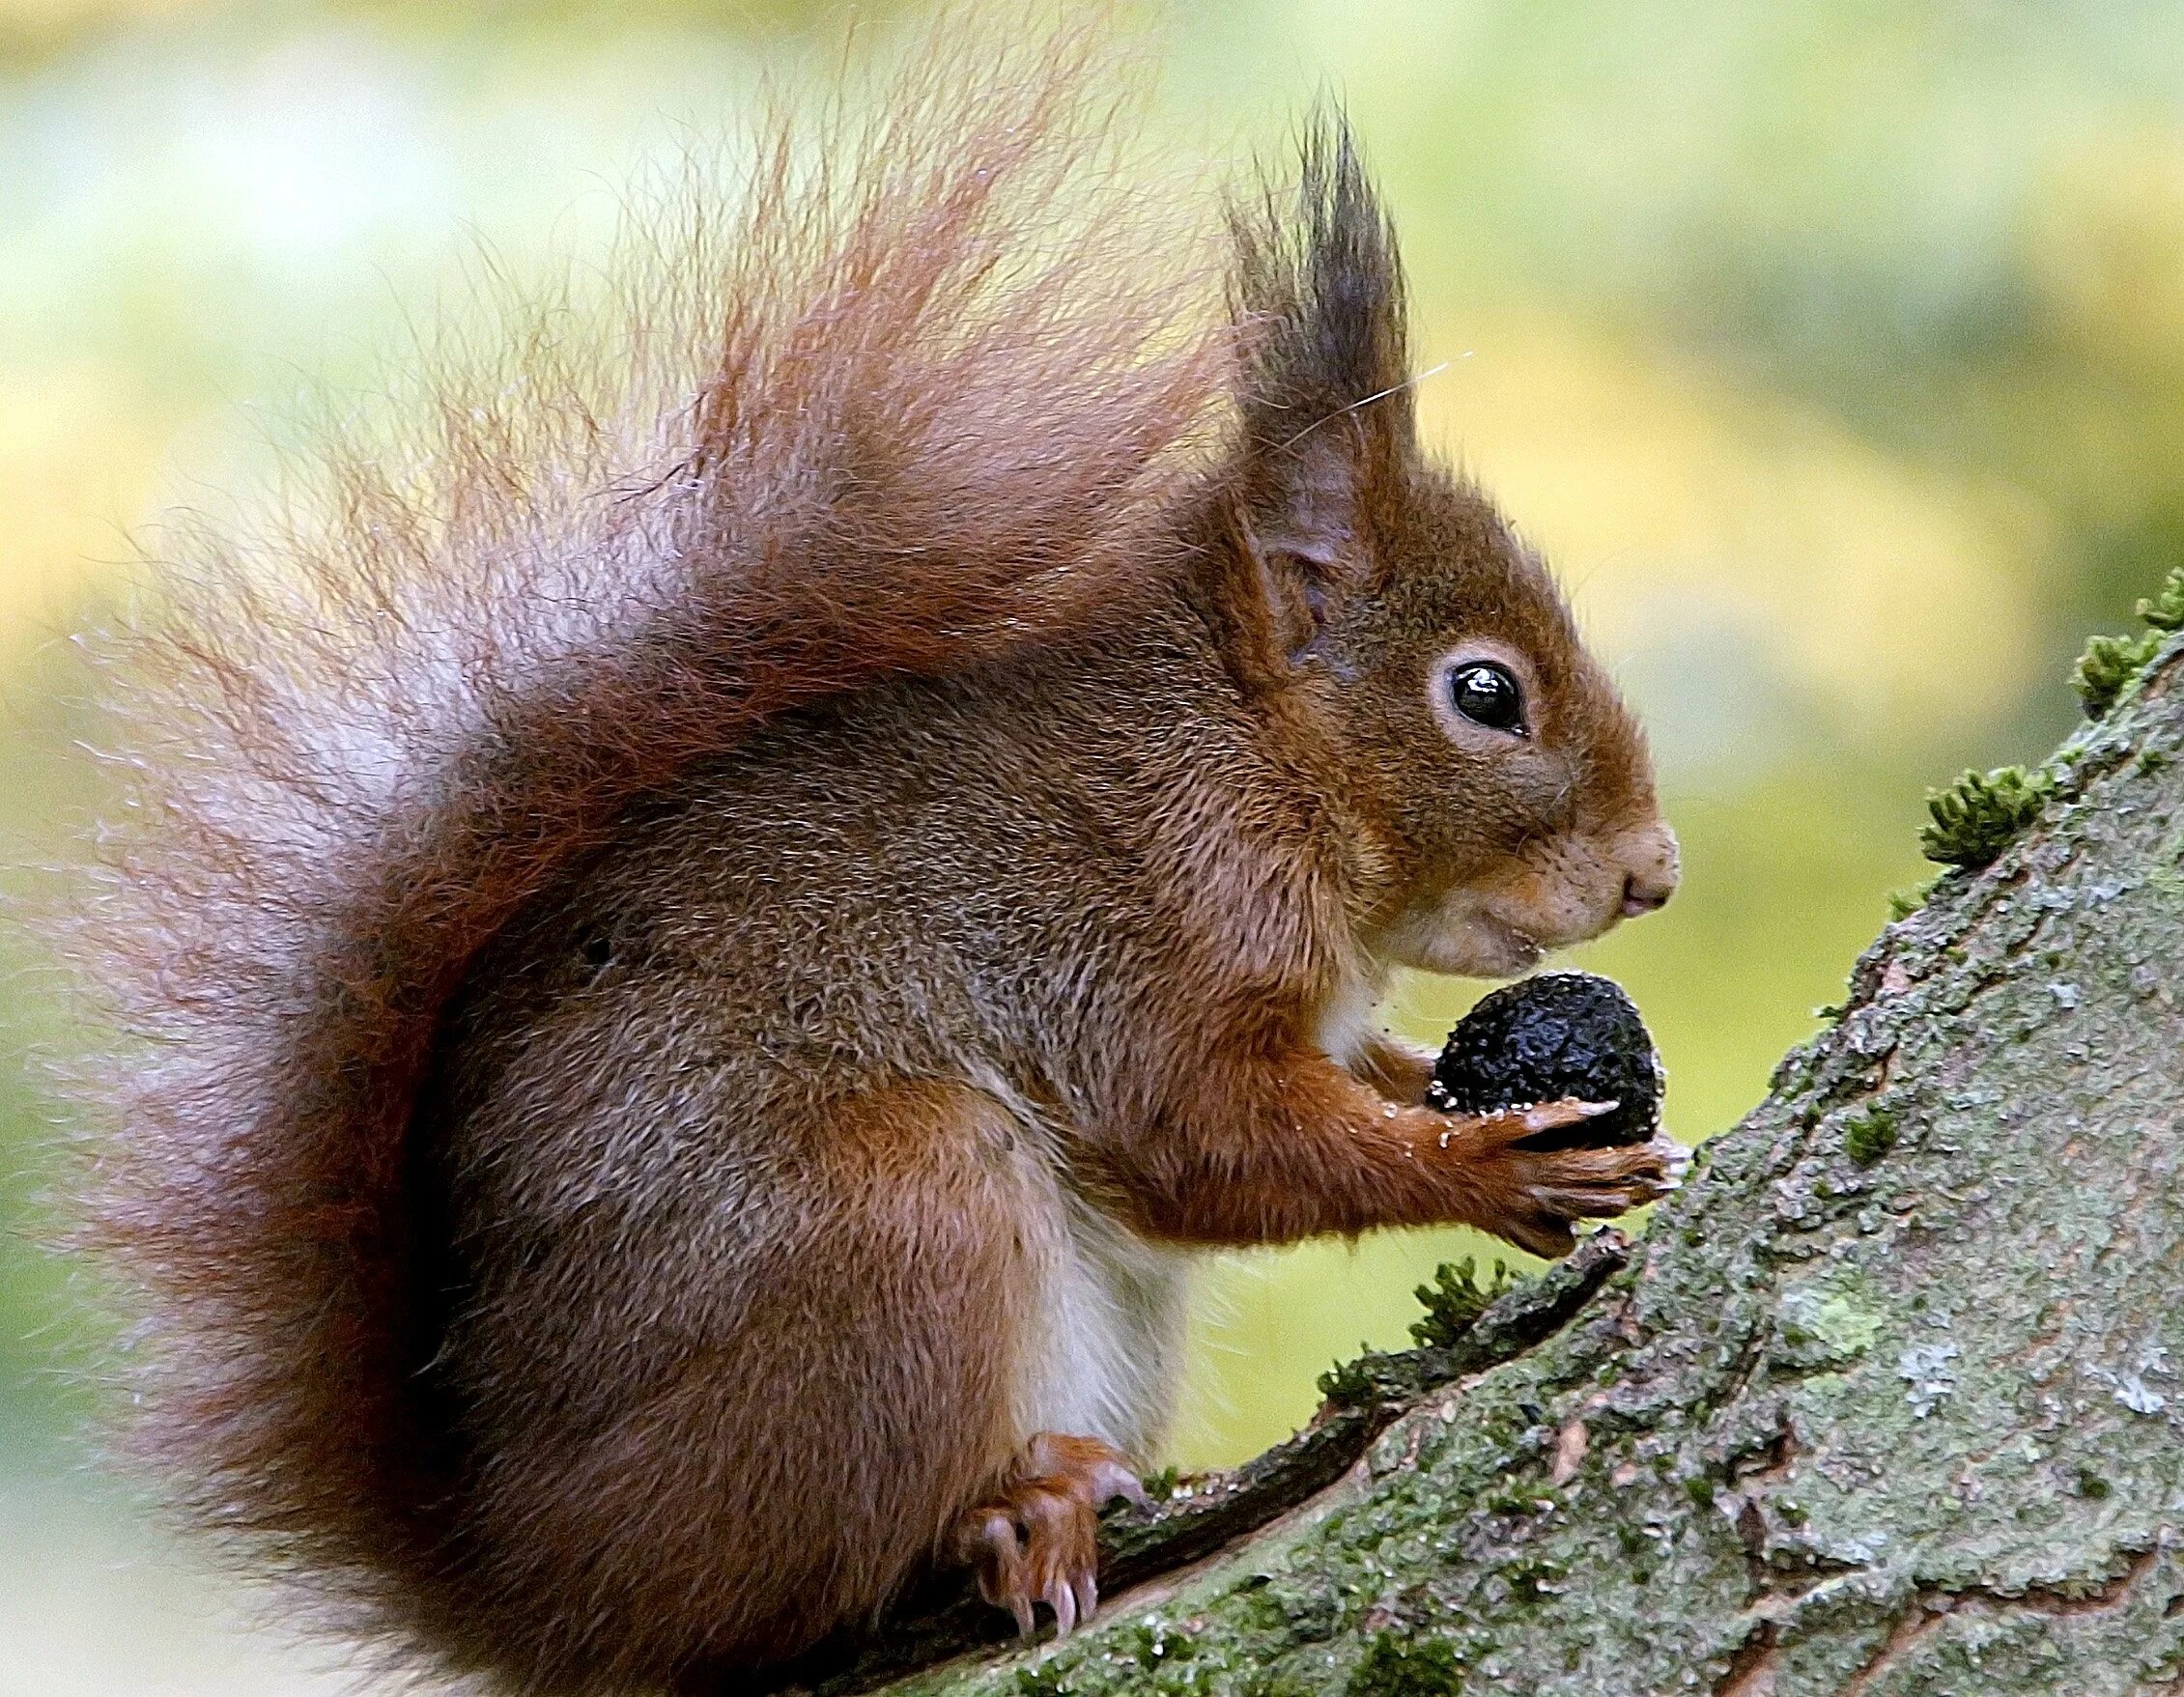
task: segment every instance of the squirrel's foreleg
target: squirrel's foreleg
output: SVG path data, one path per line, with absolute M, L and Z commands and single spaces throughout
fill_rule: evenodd
M 1603 1112 L 1600 1105 L 1563 1102 L 1476 1117 L 1450 1116 L 1390 1100 L 1300 1037 L 1288 1044 L 1234 1043 L 1177 1089 L 1144 1124 L 1100 1143 L 1092 1158 L 1134 1211 L 1139 1229 L 1159 1239 L 1221 1245 L 1287 1242 L 1326 1233 L 1352 1234 L 1379 1227 L 1461 1224 L 1482 1229 L 1542 1255 L 1565 1253 L 1575 1219 L 1611 1216 L 1652 1199 L 1671 1184 L 1672 1145 L 1536 1150 L 1523 1140 Z

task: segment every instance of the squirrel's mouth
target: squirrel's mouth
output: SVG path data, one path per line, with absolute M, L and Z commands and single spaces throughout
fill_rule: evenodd
M 1444 904 L 1413 911 L 1389 931 L 1378 953 L 1392 963 L 1436 974 L 1487 979 L 1512 978 L 1533 969 L 1547 951 L 1547 947 L 1528 930 L 1469 901 L 1461 906 Z
M 1466 976 L 1485 977 L 1513 977 L 1536 967 L 1548 949 L 1538 939 L 1517 926 L 1491 914 L 1480 912 L 1470 920 L 1481 964 L 1467 971 Z

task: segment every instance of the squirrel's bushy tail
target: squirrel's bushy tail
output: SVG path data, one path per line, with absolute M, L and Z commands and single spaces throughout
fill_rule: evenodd
M 429 427 L 398 450 L 334 450 L 307 511 L 247 543 L 199 533 L 168 538 L 140 612 L 93 641 L 116 698 L 126 806 L 102 848 L 75 943 L 120 1047 L 89 1071 L 112 1120 L 91 1140 L 90 1233 L 140 1290 L 143 1437 L 197 1515 L 306 1574 L 369 1636 L 428 1639 L 448 1519 L 434 1433 L 417 1409 L 406 1139 L 441 1008 L 480 947 L 638 803 L 774 715 L 893 673 L 949 671 L 1126 608 L 1133 574 L 1176 556 L 1170 523 L 1227 378 L 1216 253 L 1185 244 L 1151 251 L 1108 158 L 1108 88 L 1096 47 L 1049 38 L 1006 63 L 968 64 L 944 29 L 865 116 L 767 129 L 732 212 L 687 196 L 589 332 L 567 311 L 536 312 L 491 369 L 434 381 Z

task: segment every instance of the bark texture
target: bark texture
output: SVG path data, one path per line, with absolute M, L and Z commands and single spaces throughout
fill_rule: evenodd
M 1952 874 L 1861 958 L 1840 1021 L 1780 1063 L 1769 1100 L 1705 1149 L 1695 1175 L 1620 1269 L 1609 1265 L 1546 1337 L 1513 1336 L 1514 1354 L 1385 1359 L 1358 1380 L 1381 1415 L 1354 1463 L 1271 1521 L 1107 1601 L 1096 1625 L 1061 1644 L 974 1652 L 889 1688 L 909 1697 L 1086 1697 L 1116 1692 L 1385 1696 L 1489 1690 L 1550 1697 L 2062 1694 L 2085 1697 L 2184 1691 L 2184 668 L 2173 637 L 2126 699 L 2058 753 L 2044 813 L 1985 870 Z

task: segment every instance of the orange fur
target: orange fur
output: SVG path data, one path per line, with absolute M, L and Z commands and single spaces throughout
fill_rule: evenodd
M 1660 1149 L 1526 1151 L 1517 1119 L 1447 1120 L 1416 1106 L 1419 1061 L 1352 1029 L 1395 963 L 1500 974 L 1665 897 L 1675 874 L 1641 742 L 1537 560 L 1412 438 L 1394 243 L 1338 125 L 1308 142 L 1299 186 L 1236 212 L 1226 311 L 1208 243 L 1154 246 L 1109 168 L 1101 81 L 1067 40 L 983 69 L 932 42 L 865 133 L 767 141 L 734 219 L 697 208 L 588 354 L 538 319 L 500 369 L 441 390 L 437 435 L 407 460 L 337 455 L 328 510 L 251 550 L 210 539 L 161 572 L 159 602 L 105 641 L 134 787 L 76 939 L 125 1046 L 96 1083 L 113 1112 L 93 1157 L 90 1236 L 142 1289 L 144 1440 L 203 1519 L 333 1601 L 359 1638 L 530 1692 L 684 1687 L 795 1654 L 950 1552 L 979 1560 L 996 1600 L 1073 1611 L 1088 1595 L 1092 1499 L 1157 1435 L 1179 1331 L 1179 1248 L 1461 1219 L 1552 1253 L 1574 1218 L 1641 1201 L 1665 1174 Z M 1532 721 L 1518 738 L 1448 718 L 1446 667 L 1480 643 L 1523 677 Z

